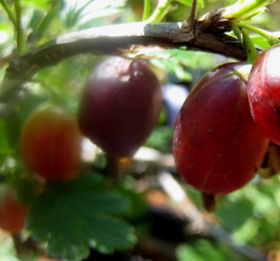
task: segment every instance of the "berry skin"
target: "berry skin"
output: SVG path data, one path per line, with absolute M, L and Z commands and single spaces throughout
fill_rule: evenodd
M 276 45 L 262 52 L 258 57 L 254 63 L 252 68 L 248 82 L 248 93 L 251 111 L 254 119 L 257 125 L 260 129 L 270 140 L 280 146 L 280 69 L 279 71 L 280 63 L 280 45 Z
M 190 93 L 181 109 L 175 125 L 173 141 L 173 151 L 178 172 L 179 172 L 186 182 L 204 193 L 217 194 L 227 194 L 243 186 L 253 178 L 257 170 L 263 161 L 268 145 L 268 141 L 256 126 L 250 113 L 247 92 L 246 81 L 238 71 L 240 65 L 232 63 L 220 66 L 208 73 L 199 81 L 194 89 Z
M 0 228 L 4 230 L 12 233 L 15 234 L 19 233 L 24 227 L 29 208 L 29 207 L 30 206 L 21 204 L 16 198 L 15 194 L 13 190 L 9 188 L 8 188 L 3 191 L 2 190 L 0 201 Z
M 83 134 L 89 138 L 94 143 L 103 149 L 109 155 L 119 157 L 132 156 L 143 143 L 156 125 L 161 110 L 162 102 L 161 86 L 157 78 L 145 61 L 137 60 L 133 61 L 121 58 L 112 58 L 101 63 L 88 80 L 81 98 L 79 113 L 79 124 Z
M 77 176 L 80 165 L 81 135 L 77 122 L 74 116 L 73 116 L 63 108 L 56 106 L 45 106 L 34 111 L 25 124 L 21 138 L 21 150 L 23 158 L 27 166 L 34 172 L 48 181 L 61 181 L 71 179 Z

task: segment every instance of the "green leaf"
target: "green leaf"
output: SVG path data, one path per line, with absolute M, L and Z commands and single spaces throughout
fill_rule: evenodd
M 213 55 L 205 53 L 196 51 L 174 49 L 170 49 L 161 52 L 148 54 L 151 57 L 162 57 L 166 59 L 155 59 L 151 61 L 154 65 L 167 71 L 177 76 L 177 78 L 186 82 L 189 82 L 193 80 L 193 70 L 198 71 L 197 69 L 206 70 L 210 70 L 214 65 Z
M 226 260 L 225 259 L 224 253 L 222 253 L 218 246 L 213 244 L 211 241 L 200 239 L 196 244 L 196 248 L 204 257 L 205 258 L 207 257 L 208 260 L 222 261 Z
M 254 44 L 264 49 L 266 49 L 270 47 L 270 45 L 268 41 L 265 37 L 257 35 L 255 36 L 250 36 L 250 37 Z
M 69 260 L 80 260 L 87 257 L 90 252 L 90 246 L 101 252 L 107 253 L 111 253 L 117 250 L 124 250 L 129 248 L 135 243 L 136 239 L 131 226 L 117 216 L 126 213 L 129 209 L 129 202 L 125 198 L 113 191 L 109 191 L 106 182 L 99 175 L 84 175 L 75 180 L 61 183 L 47 185 L 43 193 L 33 203 L 30 210 L 27 222 L 27 227 L 36 239 L 46 244 L 49 252 L 52 256 Z
M 173 128 L 168 126 L 157 126 L 159 127 L 155 128 L 148 138 L 145 143 L 145 146 L 153 148 L 163 152 L 167 152 L 170 150 L 172 142 L 173 132 Z
M 79 8 L 77 8 L 77 2 L 74 6 L 69 9 L 66 15 L 65 24 L 67 28 L 71 28 L 73 27 L 79 22 L 83 15 L 82 14 L 82 13 L 86 7 L 91 3 L 89 1 Z
M 11 147 L 10 149 L 9 139 L 6 128 L 6 124 L 4 120 L 0 121 L 0 165 L 2 165 L 7 156 L 11 153 Z
M 138 192 L 135 192 L 135 189 L 130 188 L 130 189 L 124 187 L 127 186 L 121 183 L 129 182 L 130 181 L 121 180 L 120 186 L 117 191 L 123 196 L 129 200 L 130 202 L 130 209 L 128 213 L 125 214 L 126 218 L 134 223 L 136 220 L 136 222 L 144 217 L 148 214 L 148 208 L 146 200 L 144 198 L 143 194 Z
M 240 228 L 234 231 L 232 236 L 233 236 L 234 239 L 241 243 L 245 243 L 248 242 L 254 238 L 258 235 L 258 231 L 260 226 L 260 224 L 257 220 L 253 218 L 249 218 Z
M 175 75 L 176 75 L 177 78 L 182 80 L 186 82 L 190 82 L 192 80 L 192 76 L 177 59 L 172 57 L 172 58 L 160 60 L 154 60 L 153 63 L 154 64 L 159 67 L 162 68 L 164 68 L 171 73 Z
M 216 210 L 215 213 L 222 221 L 223 225 L 223 227 L 230 231 L 233 231 L 237 229 L 243 225 L 252 215 L 253 207 L 252 203 L 248 200 L 244 199 L 237 201 L 230 200 L 230 198 L 226 198 L 219 206 Z M 239 213 L 236 216 L 235 213 Z
M 192 260 L 199 261 L 205 261 L 205 260 L 195 249 L 190 246 L 186 244 L 181 244 L 177 249 L 176 253 L 177 255 L 178 261 Z
M 41 22 L 44 16 L 43 11 L 39 10 L 34 10 L 34 12 L 33 12 L 30 20 L 27 26 L 27 28 L 32 29 L 30 30 L 34 31 L 36 30 L 38 26 Z
M 45 17 L 42 20 L 37 29 L 34 33 L 36 35 L 37 39 L 38 42 L 42 37 L 46 31 L 50 26 L 50 25 L 53 21 L 59 14 L 60 9 L 61 8 L 57 7 L 49 11 Z
M 64 21 L 67 28 L 71 28 L 75 26 L 86 28 L 96 26 L 97 19 L 107 17 L 111 17 L 111 18 L 115 15 L 119 15 L 124 12 L 124 8 L 126 4 L 126 0 L 98 0 L 96 1 L 88 1 L 84 3 L 80 2 L 72 2 L 67 3 L 67 8 Z
M 234 252 L 225 244 L 223 244 L 223 241 L 216 242 L 214 241 L 203 239 L 198 239 L 198 240 L 190 242 L 189 244 L 184 243 L 178 246 L 176 250 L 177 260 L 180 261 L 190 260 L 201 261 L 211 260 L 212 261 L 237 260 L 241 261 L 244 260 L 241 256 Z
M 178 2 L 185 5 L 190 6 L 192 5 L 193 0 L 175 0 Z M 200 7 L 204 7 L 204 1 L 202 0 L 198 0 L 197 6 L 198 5 Z
M 19 114 L 16 112 L 12 112 L 11 114 L 6 117 L 4 121 L 5 121 L 6 128 L 5 128 L 7 135 L 8 140 L 11 148 L 16 149 L 14 148 L 18 145 L 22 129 L 22 123 Z
M 45 9 L 49 8 L 50 4 L 52 3 L 52 1 L 46 0 L 25 0 L 23 1 L 22 2 L 23 6 L 26 7 L 33 7 L 31 6 L 35 7 Z

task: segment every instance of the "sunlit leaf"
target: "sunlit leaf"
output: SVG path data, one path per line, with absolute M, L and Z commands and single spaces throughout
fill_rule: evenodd
M 207 258 L 208 260 L 223 261 L 224 261 L 224 255 L 221 250 L 221 249 L 218 248 L 213 244 L 209 241 L 207 240 L 199 240 L 196 244 L 196 248 L 199 252 L 204 254 L 204 258 Z
M 261 48 L 266 49 L 270 47 L 270 44 L 269 44 L 267 39 L 264 37 L 260 36 L 256 35 L 258 36 L 251 36 L 250 38 L 256 46 L 260 47 Z
M 224 244 L 222 240 L 220 242 L 216 242 L 209 240 L 202 239 L 198 239 L 193 241 L 188 244 L 181 244 L 177 249 L 176 254 L 178 259 L 176 260 L 181 261 L 191 260 L 200 261 L 212 260 L 214 261 L 235 260 L 242 261 L 248 259 L 243 259 L 241 256 L 234 252 L 230 250 L 228 246 Z
M 49 11 L 42 21 L 41 22 L 38 27 L 36 31 L 35 32 L 35 36 L 36 34 L 37 41 L 39 41 L 45 32 L 49 27 L 52 22 L 53 22 L 54 18 L 56 18 L 59 14 L 59 7 L 58 7 Z
M 158 55 L 158 57 L 167 57 L 164 59 L 156 59 L 152 61 L 153 64 L 175 75 L 179 79 L 183 81 L 188 82 L 192 81 L 197 75 L 193 75 L 193 72 L 198 73 L 202 70 L 208 70 L 212 69 L 214 65 L 213 60 L 213 55 L 205 53 L 185 50 L 171 49 L 165 51 L 154 54 L 154 56 Z M 153 57 L 153 54 L 150 55 Z
M 175 0 L 178 2 L 188 6 L 191 6 L 193 2 L 193 0 Z M 204 5 L 204 1 L 202 0 L 198 0 L 197 4 L 199 7 L 203 7 Z
M 238 229 L 233 233 L 233 238 L 238 241 L 242 243 L 244 243 L 248 242 L 254 238 L 258 233 L 258 230 L 260 226 L 259 222 L 255 219 L 254 218 L 250 218 Z
M 146 141 L 145 144 L 145 146 L 150 147 L 156 149 L 160 151 L 166 152 L 171 149 L 172 140 L 173 132 L 173 127 L 165 126 L 160 126 L 154 129 L 154 130 Z
M 95 1 L 74 1 L 67 4 L 65 18 L 66 16 L 65 23 L 68 28 L 71 28 L 76 25 L 80 25 L 78 26 L 84 28 L 89 27 L 92 21 L 96 20 L 101 17 L 111 17 L 122 12 L 127 0 L 97 0 Z
M 34 10 L 34 13 L 33 11 L 32 16 L 27 26 L 29 28 L 33 31 L 35 31 L 39 25 L 44 16 L 43 11 L 39 10 Z
M 28 7 L 29 6 L 33 6 L 39 8 L 47 9 L 52 3 L 52 1 L 48 0 L 24 0 L 22 1 L 23 5 L 24 6 Z
M 184 244 L 183 246 L 183 244 L 177 248 L 177 253 L 178 261 L 192 260 L 199 261 L 205 261 L 205 259 L 191 246 Z

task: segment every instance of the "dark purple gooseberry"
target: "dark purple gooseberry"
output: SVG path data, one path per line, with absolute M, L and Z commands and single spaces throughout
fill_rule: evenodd
M 147 63 L 141 60 L 130 60 L 122 58 L 112 58 L 99 65 L 89 78 L 84 89 L 81 99 L 78 118 L 80 127 L 84 135 L 88 137 L 92 142 L 99 146 L 108 154 L 114 156 L 132 156 L 143 143 L 156 125 L 161 110 L 162 100 L 161 86 L 156 76 L 150 68 Z

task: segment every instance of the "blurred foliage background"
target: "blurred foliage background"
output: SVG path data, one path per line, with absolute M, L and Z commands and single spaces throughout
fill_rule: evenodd
M 39 46 L 65 33 L 103 25 L 141 21 L 143 13 L 143 0 L 98 0 L 92 1 L 78 0 L 65 1 L 61 0 L 22 0 L 22 31 L 24 40 L 21 47 L 21 51 L 27 51 Z M 272 260 L 280 260 L 280 183 L 279 176 L 277 175 L 269 179 L 262 179 L 258 176 L 247 186 L 220 199 L 212 218 L 214 222 L 225 229 L 239 245 L 247 244 L 266 252 Z M 55 66 L 44 69 L 37 73 L 28 86 L 30 94 L 18 107 L 19 117 L 17 124 L 22 124 L 33 108 L 52 97 L 56 98 L 73 112 L 76 112 L 80 93 L 90 72 L 99 63 L 107 57 L 90 55 L 79 55 L 66 60 Z M 164 55 L 168 59 L 153 59 L 149 61 L 160 80 L 164 90 L 167 86 L 180 87 L 188 92 L 205 72 L 222 63 L 228 61 L 227 57 L 195 51 L 169 50 L 162 53 L 154 54 L 155 57 Z M 235 252 L 225 242 L 192 236 L 176 244 L 176 259 L 180 261 L 190 260 L 195 261 L 248 260 Z M 174 120 L 169 118 L 172 113 L 172 97 L 166 95 L 161 117 L 157 127 L 146 142 L 145 146 L 155 149 L 165 154 L 171 153 L 171 144 Z M 0 9 L 0 81 L 4 77 L 7 66 L 16 52 L 16 31 L 15 26 L 2 5 Z M 270 31 L 278 31 L 280 23 L 280 2 L 276 1 L 268 10 L 248 22 Z M 164 21 L 176 22 L 185 19 L 189 14 L 191 1 L 172 1 L 172 10 L 164 17 Z M 7 142 L 11 133 L 7 133 L 7 123 L 1 122 L 0 127 L 0 162 L 3 166 L 7 157 L 13 153 L 11 147 Z M 0 236 L 0 260 L 18 260 L 14 255 L 14 249 L 12 241 L 2 232 Z M 234 0 L 206 0 L 200 3 L 198 11 L 201 16 L 211 10 L 232 4 Z M 200 194 L 188 185 L 184 185 L 186 193 L 199 209 L 203 212 Z M 263 38 L 252 36 L 255 43 L 264 48 L 269 47 Z M 127 186 L 133 187 L 136 181 L 131 177 L 122 181 Z M 137 222 L 141 233 L 149 233 L 148 227 L 143 228 L 141 222 Z M 4 1 L 14 13 L 13 1 Z M 158 1 L 152 0 L 151 11 L 156 7 Z M 135 210 L 134 216 L 141 215 Z M 30 255 L 28 258 L 23 260 L 31 260 Z

